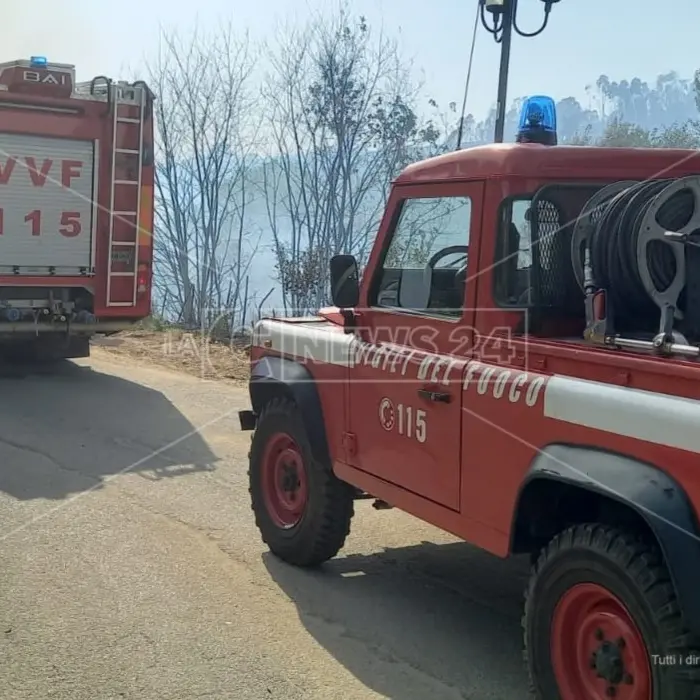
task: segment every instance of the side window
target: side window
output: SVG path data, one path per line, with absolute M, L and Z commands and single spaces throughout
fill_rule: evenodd
M 464 302 L 472 203 L 468 196 L 408 199 L 404 201 L 381 268 L 377 272 L 374 288 L 373 305 L 432 315 L 459 318 Z
M 496 301 L 503 306 L 527 306 L 530 302 L 530 280 L 533 261 L 530 213 L 532 199 L 528 197 L 508 199 L 501 204 L 498 235 L 497 239 L 496 264 L 494 272 Z
M 497 243 L 495 275 L 495 300 L 503 306 L 525 307 L 533 302 L 532 273 L 533 264 L 537 264 L 542 278 L 548 280 L 552 275 L 552 269 L 556 267 L 555 259 L 562 241 L 562 216 L 557 204 L 547 199 L 539 199 L 537 215 L 539 239 L 537 245 L 538 255 L 533 256 L 532 231 L 532 197 L 519 197 L 504 201 L 501 207 Z M 544 282 L 539 291 L 540 298 L 546 290 Z M 563 255 L 569 255 L 568 250 L 564 250 Z M 556 289 L 551 292 L 556 294 Z
M 517 243 L 516 270 L 522 270 L 530 269 L 532 265 L 531 238 L 531 230 L 529 212 L 530 210 L 531 200 L 517 200 L 513 202 L 511 211 L 510 222 L 517 232 L 518 238 Z

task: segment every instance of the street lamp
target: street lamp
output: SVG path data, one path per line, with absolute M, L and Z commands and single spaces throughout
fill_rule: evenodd
M 527 38 L 536 36 L 542 32 L 547 26 L 552 6 L 560 0 L 540 0 L 544 5 L 544 19 L 540 28 L 533 32 L 523 32 L 518 26 L 516 21 L 518 0 L 479 0 L 481 22 L 485 29 L 494 36 L 496 43 L 501 43 L 501 50 L 497 102 L 497 113 L 494 139 L 495 143 L 502 143 L 504 138 L 504 131 L 507 106 L 506 102 L 511 45 L 513 30 L 519 35 Z M 487 20 L 487 10 L 491 15 L 491 25 Z

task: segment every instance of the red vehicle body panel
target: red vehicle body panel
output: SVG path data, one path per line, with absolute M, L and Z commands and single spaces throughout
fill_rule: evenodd
M 274 353 L 275 341 L 270 349 L 257 344 L 252 358 L 275 353 L 303 362 L 315 379 L 321 400 L 333 464 L 336 475 L 388 502 L 502 557 L 509 552 L 515 505 L 525 475 L 540 451 L 552 443 L 591 445 L 660 466 L 684 486 L 696 512 L 700 511 L 700 438 L 696 432 L 700 419 L 695 404 L 673 396 L 631 389 L 628 382 L 575 381 L 584 363 L 571 363 L 569 372 L 525 371 L 518 361 L 496 364 L 434 355 L 430 370 L 438 369 L 438 382 L 418 381 L 422 352 L 408 360 L 406 374 L 401 375 L 407 352 L 397 360 L 387 352 L 364 354 L 356 367 L 349 366 L 364 350 L 347 347 L 346 365 L 329 362 L 328 351 L 319 344 L 311 353 L 307 347 L 296 355 L 289 351 Z M 406 393 L 411 404 L 435 412 L 428 418 L 429 431 L 438 425 L 435 460 L 419 464 L 424 480 L 407 479 L 412 444 L 406 445 L 403 458 L 401 444 L 384 436 L 380 453 L 370 456 L 370 464 L 376 468 L 384 458 L 383 469 L 367 470 L 357 459 L 357 447 L 351 450 L 344 440 L 351 425 L 357 438 L 373 445 L 380 432 L 376 398 L 382 393 L 396 400 Z M 452 404 L 431 406 L 420 402 L 416 393 L 419 387 L 440 388 L 446 371 L 449 381 L 446 389 L 456 397 Z M 272 321 L 260 331 L 259 340 L 277 336 L 273 326 L 285 326 L 284 322 Z M 337 335 L 341 347 L 347 338 L 339 328 L 330 327 L 319 332 Z M 356 379 L 359 398 L 348 402 L 348 385 Z M 669 425 L 660 425 L 658 413 L 663 412 L 677 427 L 669 433 Z M 540 349 L 528 348 L 530 366 L 540 361 Z M 432 465 L 442 467 L 441 482 L 429 471 Z M 365 396 L 369 386 L 376 387 L 376 396 Z M 371 369 L 372 357 L 379 357 L 378 368 Z M 460 424 L 454 432 L 455 416 Z
M 474 180 L 483 181 L 493 179 L 509 180 L 501 184 L 507 187 L 511 184 L 518 185 L 521 178 L 540 181 L 549 179 L 560 180 L 569 179 L 603 181 L 658 177 L 677 177 L 698 173 L 700 157 L 697 151 L 688 149 L 591 148 L 576 146 L 558 146 L 554 149 L 538 144 L 491 144 L 453 152 L 408 165 L 395 180 L 396 185 L 413 185 Z
M 505 353 L 497 358 L 479 338 L 507 337 L 521 319 L 524 312 L 498 308 L 492 294 L 498 206 L 506 196 L 534 192 L 545 183 L 566 180 L 598 182 L 655 177 L 678 177 L 700 172 L 700 156 L 696 151 L 617 149 L 492 145 L 446 155 L 408 167 L 395 182 L 362 283 L 357 315 L 358 333 L 345 333 L 337 309 L 323 310 L 321 322 L 265 320 L 257 327 L 252 350 L 253 363 L 264 355 L 280 355 L 302 362 L 312 374 L 320 396 L 334 471 L 338 477 L 393 505 L 502 557 L 510 551 L 516 505 L 527 471 L 544 448 L 555 443 L 586 446 L 628 456 L 656 466 L 683 485 L 696 515 L 700 510 L 700 368 L 692 361 L 649 357 L 597 348 L 575 340 L 509 338 Z M 371 271 L 376 269 L 402 199 L 444 195 L 469 195 L 473 205 L 465 310 L 459 323 L 466 335 L 458 353 L 448 339 L 451 322 L 369 307 Z M 421 445 L 383 427 L 389 413 L 380 409 L 383 397 L 426 413 L 428 437 Z M 426 402 L 417 391 L 439 391 L 450 395 L 450 403 Z M 433 329 L 432 335 L 420 334 L 427 326 Z

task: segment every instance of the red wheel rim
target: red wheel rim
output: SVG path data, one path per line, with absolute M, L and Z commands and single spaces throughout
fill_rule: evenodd
M 551 654 L 553 667 L 562 700 L 607 700 L 613 696 L 617 700 L 651 700 L 652 683 L 649 656 L 642 634 L 627 609 L 618 598 L 602 586 L 590 582 L 574 586 L 563 595 L 554 612 L 551 629 Z
M 278 527 L 286 529 L 292 528 L 300 522 L 303 516 L 308 496 L 308 482 L 302 454 L 295 441 L 286 433 L 277 433 L 271 437 L 266 446 L 263 457 L 262 480 L 262 487 L 265 505 L 269 515 Z

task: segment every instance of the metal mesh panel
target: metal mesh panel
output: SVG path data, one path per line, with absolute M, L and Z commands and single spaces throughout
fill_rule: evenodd
M 554 293 L 554 285 L 556 273 L 557 261 L 558 234 L 561 226 L 561 217 L 555 204 L 548 200 L 539 200 L 536 205 L 537 213 L 536 212 L 537 233 L 536 237 L 539 247 L 539 254 L 537 258 L 540 268 L 551 273 L 543 276 L 541 291 L 546 298 Z
M 564 284 L 563 256 L 566 246 L 566 241 L 561 239 L 568 239 L 570 246 L 570 233 L 568 238 L 562 228 L 561 214 L 555 203 L 548 199 L 538 199 L 535 204 L 535 211 L 533 217 L 533 244 L 535 251 L 533 258 L 534 267 L 533 276 L 536 303 L 540 306 L 549 307 L 561 307 L 561 294 Z
M 539 307 L 562 312 L 567 315 L 580 316 L 584 313 L 583 295 L 576 281 L 573 268 L 571 250 L 573 228 L 577 217 L 585 204 L 599 186 L 584 185 L 580 186 L 552 185 L 545 188 L 533 199 L 532 230 L 533 246 L 535 250 L 533 257 L 533 282 L 535 303 Z

